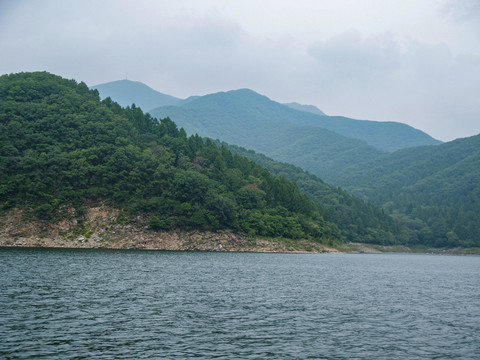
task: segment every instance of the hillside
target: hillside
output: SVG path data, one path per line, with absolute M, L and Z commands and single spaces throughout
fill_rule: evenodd
M 305 115 L 310 116 L 314 115 L 292 109 L 272 101 L 249 90 L 239 90 L 225 93 L 220 93 L 204 96 L 191 101 L 179 107 L 173 106 L 161 107 L 151 111 L 152 115 L 159 118 L 169 116 L 190 134 L 197 134 L 220 140 L 254 150 L 267 155 L 279 161 L 293 163 L 319 176 L 327 182 L 334 180 L 338 169 L 366 159 L 372 159 L 380 156 L 384 153 L 359 140 L 347 138 L 329 130 L 313 126 L 299 126 L 281 119 L 284 112 L 291 113 L 292 117 Z
M 183 100 L 172 96 L 161 93 L 140 82 L 127 80 L 120 80 L 93 86 L 90 89 L 97 89 L 101 98 L 111 97 L 116 102 L 125 107 L 133 104 L 145 111 L 150 110 L 159 106 L 180 104 Z
M 158 121 L 134 106 L 123 108 L 109 99 L 100 101 L 97 90 L 89 90 L 87 85 L 42 72 L 5 75 L 0 77 L 0 169 L 0 208 L 4 211 L 17 207 L 24 208 L 25 216 L 52 221 L 74 216 L 79 219 L 75 221 L 81 228 L 84 205 L 101 203 L 120 210 L 129 219 L 146 219 L 151 230 L 183 229 L 197 229 L 215 231 L 227 229 L 250 236 L 284 237 L 293 239 L 308 238 L 320 241 L 343 240 L 353 235 L 348 226 L 323 218 L 320 210 L 329 218 L 319 201 L 311 199 L 300 191 L 297 185 L 281 176 L 275 176 L 257 164 L 197 136 L 189 136 L 168 118 Z M 388 224 L 384 226 L 380 221 L 378 225 L 379 232 L 370 234 L 369 240 L 380 243 L 386 238 L 393 243 L 397 241 Z M 363 217 L 358 209 L 350 208 L 352 216 Z
M 280 175 L 296 183 L 303 192 L 323 206 L 319 210 L 324 218 L 332 221 L 338 225 L 340 229 L 349 229 L 349 233 L 343 234 L 351 241 L 356 241 L 361 238 L 363 242 L 375 243 L 374 237 L 382 239 L 381 244 L 391 244 L 398 240 L 402 243 L 409 243 L 409 234 L 407 228 L 403 227 L 380 209 L 370 203 L 361 200 L 341 189 L 330 186 L 319 178 L 304 171 L 300 168 L 291 164 L 278 162 L 262 154 L 233 145 L 222 143 L 234 153 L 244 156 L 266 168 L 275 175 Z M 397 239 L 389 239 L 389 235 L 385 233 L 385 229 L 392 233 L 396 234 Z M 384 234 L 381 236 L 371 236 L 379 232 Z
M 366 143 L 384 151 L 391 152 L 406 148 L 427 145 L 434 145 L 442 143 L 431 137 L 425 133 L 408 125 L 397 122 L 358 120 L 340 116 L 324 116 L 319 119 L 304 117 L 297 117 L 292 120 L 293 123 L 305 126 L 316 126 L 325 128 L 336 132 L 346 137 L 365 141 Z
M 461 244 L 465 246 L 480 246 L 480 240 L 480 160 L 480 135 L 461 139 L 435 146 L 430 146 L 407 149 L 382 156 L 373 161 L 366 162 L 346 168 L 339 174 L 340 185 L 352 193 L 372 201 L 400 219 L 414 231 L 419 242 L 435 245 L 446 245 Z

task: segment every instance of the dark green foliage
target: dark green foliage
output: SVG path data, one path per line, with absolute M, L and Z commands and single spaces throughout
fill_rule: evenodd
M 412 243 L 434 246 L 480 246 L 480 173 L 480 135 L 458 140 L 440 145 L 407 149 L 386 155 L 374 161 L 366 162 L 345 169 L 339 173 L 340 185 L 357 195 L 369 199 L 376 204 L 381 206 L 389 213 L 394 215 L 411 229 Z
M 282 177 L 277 177 L 253 162 L 198 136 L 187 137 L 185 131 L 167 118 L 159 122 L 134 105 L 123 109 L 109 98 L 100 102 L 97 90 L 89 90 L 86 85 L 45 73 L 22 73 L 0 76 L 0 208 L 5 209 L 15 206 L 31 207 L 35 216 L 46 219 L 56 215 L 61 207 L 73 205 L 79 208 L 89 202 L 103 201 L 133 214 L 148 214 L 150 228 L 155 231 L 175 228 L 232 229 L 250 234 L 295 238 L 304 237 L 326 239 L 336 236 L 335 225 L 319 216 L 317 205 L 299 190 L 298 186 Z
M 364 242 L 380 244 L 391 244 L 408 243 L 409 233 L 406 227 L 400 226 L 398 222 L 375 206 L 351 195 L 339 188 L 332 187 L 315 176 L 305 172 L 301 169 L 293 165 L 275 161 L 261 154 L 232 145 L 225 144 L 232 152 L 244 156 L 266 168 L 273 173 L 295 182 L 304 193 L 310 196 L 317 205 L 320 213 L 323 218 L 332 222 L 338 226 L 343 237 L 351 241 Z

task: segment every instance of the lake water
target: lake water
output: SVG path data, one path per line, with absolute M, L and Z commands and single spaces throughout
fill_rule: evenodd
M 9 359 L 267 359 L 480 359 L 480 257 L 393 254 L 288 254 L 178 252 L 38 249 L 0 249 L 0 359 Z

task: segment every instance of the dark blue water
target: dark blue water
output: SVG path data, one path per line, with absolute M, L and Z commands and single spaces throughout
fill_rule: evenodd
M 216 359 L 400 359 L 404 358 L 455 359 L 480 359 L 480 256 L 384 255 L 275 254 L 77 250 L 0 249 L 0 359 L 174 359 L 193 358 Z

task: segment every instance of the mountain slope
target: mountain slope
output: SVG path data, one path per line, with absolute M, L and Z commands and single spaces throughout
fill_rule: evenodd
M 145 111 L 155 108 L 159 106 L 180 104 L 183 100 L 159 92 L 152 89 L 143 83 L 129 80 L 120 80 L 93 86 L 90 89 L 97 89 L 101 98 L 111 97 L 116 102 L 125 107 L 133 104 Z
M 299 126 L 285 120 L 283 115 L 286 113 L 292 116 L 313 115 L 288 108 L 250 90 L 239 90 L 230 92 L 207 95 L 191 101 L 181 106 L 169 106 L 161 107 L 151 111 L 152 115 L 159 118 L 169 117 L 191 134 L 197 133 L 202 136 L 218 139 L 263 153 L 279 161 L 294 163 L 319 176 L 328 182 L 334 180 L 339 168 L 367 159 L 376 158 L 384 153 L 359 140 L 347 138 L 329 130 L 313 126 Z
M 384 151 L 392 152 L 400 149 L 426 145 L 434 145 L 442 143 L 431 137 L 425 133 L 408 125 L 397 122 L 384 122 L 365 120 L 358 120 L 340 116 L 323 116 L 319 118 L 304 117 L 297 117 L 291 120 L 295 124 L 306 126 L 316 126 L 328 129 L 350 138 L 360 139 L 373 146 Z
M 357 195 L 370 200 L 408 222 L 412 228 L 416 228 L 418 241 L 435 245 L 448 245 L 460 243 L 465 246 L 480 246 L 480 240 L 480 173 L 480 135 L 461 139 L 435 146 L 429 146 L 403 150 L 380 157 L 375 160 L 345 168 L 338 177 L 342 179 L 340 185 Z
M 295 181 L 303 192 L 322 204 L 321 212 L 323 217 L 336 223 L 342 231 L 349 229 L 348 233 L 343 234 L 351 241 L 355 241 L 376 242 L 372 239 L 381 239 L 381 244 L 391 244 L 397 241 L 404 243 L 409 243 L 409 235 L 407 230 L 380 209 L 349 194 L 344 190 L 330 186 L 317 177 L 308 173 L 293 165 L 276 161 L 262 154 L 233 145 L 222 143 L 234 153 L 244 156 L 266 168 L 274 174 L 284 176 L 291 181 Z M 388 233 L 395 234 L 395 239 L 390 238 Z
M 337 116 L 323 116 L 302 110 L 301 111 L 273 101 L 248 89 L 243 89 L 212 94 L 197 98 L 181 106 L 184 109 L 188 109 L 190 113 L 202 116 L 202 121 L 212 122 L 214 118 L 218 120 L 221 113 L 222 125 L 226 122 L 239 121 L 237 120 L 247 121 L 253 124 L 261 122 L 283 122 L 299 126 L 311 126 L 330 130 L 348 138 L 361 140 L 383 151 L 393 151 L 403 148 L 424 145 L 431 145 L 441 143 L 426 134 L 405 124 L 390 122 L 382 122 L 358 120 Z M 150 112 L 156 115 L 160 113 L 169 115 L 165 109 L 154 109 Z M 175 108 L 167 108 L 172 115 L 176 117 Z M 200 121 L 196 120 L 197 126 L 201 126 Z M 183 118 L 187 119 L 184 112 Z M 189 121 L 194 121 L 191 117 Z

